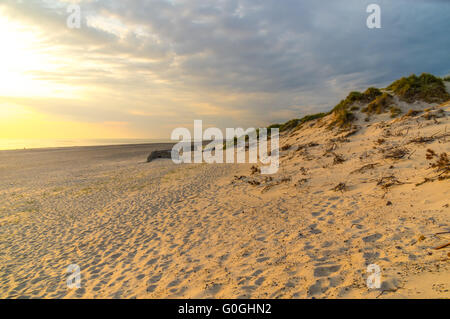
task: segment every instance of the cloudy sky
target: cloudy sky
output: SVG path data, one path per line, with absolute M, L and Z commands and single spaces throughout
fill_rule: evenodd
M 450 73 L 450 1 L 446 0 L 340 0 L 82 0 L 78 1 L 48 0 L 0 0 L 0 138 L 169 138 L 174 127 L 191 127 L 194 119 L 203 119 L 205 126 L 230 127 L 251 127 L 260 126 L 330 109 L 351 90 L 362 90 L 369 86 L 384 86 L 405 74 L 428 72 L 442 76 Z M 366 8 L 372 2 L 381 6 L 382 29 L 368 29 Z M 72 3 L 80 4 L 82 16 L 81 29 L 67 28 L 67 8 Z

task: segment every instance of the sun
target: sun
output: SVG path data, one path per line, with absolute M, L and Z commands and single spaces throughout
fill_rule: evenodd
M 57 71 L 58 65 L 52 61 L 55 60 L 51 53 L 52 48 L 47 45 L 43 44 L 38 34 L 30 27 L 13 21 L 2 15 L 0 10 L 0 39 L 2 43 L 0 51 L 0 96 L 41 97 L 49 97 L 57 95 L 62 89 L 60 84 L 45 80 L 45 75 Z
M 41 62 L 38 54 L 33 53 L 32 47 L 33 43 L 33 39 L 32 34 L 28 33 L 23 30 L 16 24 L 4 17 L 0 16 L 0 38 L 2 42 L 2 48 L 0 51 L 0 95 L 13 96 L 22 95 L 28 91 L 32 91 L 32 78 L 26 72 L 31 70 Z

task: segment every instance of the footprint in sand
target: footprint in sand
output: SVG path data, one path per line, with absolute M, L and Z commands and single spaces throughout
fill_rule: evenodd
M 205 290 L 205 293 L 211 295 L 216 295 L 222 288 L 222 284 L 214 283 L 210 284 L 208 284 Z
M 363 254 L 363 258 L 364 258 L 367 265 L 374 263 L 379 258 L 380 254 L 379 252 L 368 251 Z
M 256 280 L 255 280 L 254 284 L 257 286 L 261 286 L 261 284 L 265 281 L 265 277 L 261 277 L 259 278 Z
M 157 285 L 151 285 L 147 287 L 146 291 L 150 293 L 154 291 L 157 287 Z
M 180 284 L 180 280 L 178 279 L 176 279 L 174 280 L 167 285 L 167 288 L 174 287 Z
M 378 240 L 382 237 L 382 234 L 378 233 L 377 233 L 370 235 L 362 238 L 362 240 L 366 243 L 374 242 Z
M 157 274 L 159 275 L 155 275 L 150 278 L 147 283 L 148 284 L 154 284 L 158 282 L 159 282 L 162 277 L 162 274 Z
M 317 226 L 317 224 L 312 224 L 308 227 L 310 228 L 310 233 L 315 234 L 319 234 L 323 232 L 321 230 L 316 228 Z
M 333 244 L 333 242 L 329 241 L 324 242 L 321 246 L 323 248 L 327 248 L 332 246 Z
M 326 282 L 326 279 L 322 278 L 318 280 L 312 285 L 308 288 L 308 296 L 311 297 L 316 295 L 321 294 L 327 291 L 328 289 L 329 288 L 325 286 Z
M 331 266 L 324 266 L 316 267 L 314 270 L 314 276 L 317 277 L 323 277 L 328 276 L 340 270 L 341 266 L 342 265 L 333 265 Z

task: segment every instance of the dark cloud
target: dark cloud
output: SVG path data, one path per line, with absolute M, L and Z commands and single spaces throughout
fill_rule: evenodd
M 347 0 L 342 1 L 328 0 L 287 1 L 267 0 L 156 0 L 128 1 L 112 0 L 80 1 L 85 20 L 80 30 L 71 30 L 65 27 L 65 1 L 6 1 L 3 5 L 11 16 L 34 24 L 45 33 L 49 45 L 61 45 L 91 61 L 99 61 L 98 70 L 80 66 L 77 79 L 81 82 L 104 86 L 130 94 L 130 100 L 145 92 L 165 92 L 190 92 L 191 102 L 212 103 L 224 112 L 245 109 L 246 117 L 241 123 L 273 121 L 275 112 L 298 114 L 328 109 L 350 90 L 363 89 L 370 85 L 384 86 L 396 78 L 413 73 L 429 72 L 439 75 L 450 73 L 450 39 L 447 34 L 450 29 L 450 1 L 400 0 L 396 1 L 378 0 L 382 10 L 382 29 L 371 30 L 366 27 L 366 6 L 373 1 Z M 120 21 L 124 29 L 121 36 L 107 29 L 96 28 L 85 21 L 99 16 L 108 17 Z M 239 96 L 239 100 L 221 102 L 219 97 L 227 94 Z M 56 81 L 65 81 L 62 74 L 40 74 Z M 195 118 L 195 108 L 187 112 L 179 111 L 180 116 Z M 176 109 L 176 102 L 171 101 L 166 103 L 168 109 Z M 146 106 L 139 102 L 140 108 L 152 110 L 151 102 Z M 160 119 L 169 124 L 174 118 Z M 108 63 L 111 69 L 105 70 L 104 63 Z M 222 124 L 233 125 L 225 120 Z M 120 72 L 120 77 L 113 73 Z

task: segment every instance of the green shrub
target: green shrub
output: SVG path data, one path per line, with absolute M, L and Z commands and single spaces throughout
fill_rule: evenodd
M 391 118 L 395 118 L 396 117 L 402 113 L 401 109 L 395 106 L 393 106 L 390 108 Z
M 392 105 L 393 101 L 393 100 L 392 96 L 387 93 L 383 93 L 382 95 L 378 96 L 375 100 L 370 103 L 369 103 L 367 107 L 363 109 L 363 112 L 370 114 L 377 113 L 375 114 L 380 114 L 386 112 L 388 107 Z
M 416 110 L 410 109 L 406 114 L 405 116 L 410 117 L 416 116 L 417 115 L 423 112 L 420 110 Z
M 383 94 L 382 93 L 378 88 L 370 87 L 363 93 L 364 97 L 363 103 L 369 103 L 375 99 L 379 96 Z
M 419 76 L 419 77 L 414 74 L 408 77 L 404 77 L 392 83 L 388 88 L 390 90 L 397 95 L 403 100 L 411 103 L 417 100 L 424 101 L 428 103 L 439 103 L 450 99 L 450 95 L 446 91 L 443 80 L 430 74 L 424 73 Z
M 306 122 L 320 118 L 330 114 L 334 114 L 334 119 L 329 128 L 336 126 L 343 128 L 349 127 L 356 118 L 352 111 L 357 111 L 362 103 L 368 105 L 360 110 L 367 113 L 366 121 L 370 120 L 369 115 L 375 113 L 379 114 L 389 111 L 391 112 L 391 117 L 395 117 L 402 113 L 398 107 L 393 106 L 393 96 L 387 93 L 383 93 L 380 89 L 374 87 L 370 87 L 362 93 L 357 91 L 350 92 L 346 98 L 342 100 L 328 113 L 320 113 L 312 115 L 308 115 L 300 119 L 293 119 L 283 124 L 274 124 L 268 127 L 269 135 L 272 128 L 279 128 L 280 132 L 291 130 L 299 127 Z M 446 91 L 443 81 L 450 81 L 450 75 L 443 79 L 438 78 L 430 74 L 424 73 L 418 77 L 414 74 L 409 77 L 405 77 L 392 83 L 387 89 L 398 95 L 400 99 L 409 102 L 420 100 L 430 103 L 437 102 L 444 102 L 450 99 L 450 95 Z M 409 112 L 408 116 L 412 116 Z
M 346 108 L 343 108 L 336 110 L 333 112 L 334 118 L 333 122 L 329 125 L 329 128 L 334 128 L 332 127 L 336 126 L 340 128 L 347 128 L 351 126 L 351 124 L 356 118 L 353 113 L 349 112 Z
M 333 112 L 342 109 L 346 109 L 352 106 L 356 103 L 359 103 L 364 104 L 369 103 L 376 99 L 378 96 L 382 95 L 382 92 L 378 89 L 373 87 L 369 87 L 364 93 L 362 93 L 355 91 L 351 92 L 348 96 L 337 105 L 334 107 Z
M 290 130 L 294 128 L 299 124 L 300 120 L 301 119 L 292 119 L 285 123 L 280 126 L 280 132 L 282 132 Z
M 450 82 L 450 76 L 447 76 L 443 78 L 443 81 L 448 82 Z
M 299 119 L 293 119 L 283 124 L 274 124 L 269 126 L 268 129 L 268 133 L 270 133 L 270 129 L 275 128 L 279 128 L 280 132 L 288 131 L 297 127 L 300 125 L 313 120 L 321 118 L 329 114 L 330 113 L 318 113 L 311 115 L 307 115 Z
M 317 114 L 307 115 L 300 119 L 299 124 L 303 124 L 310 121 L 322 118 L 329 114 L 330 113 L 315 113 Z

